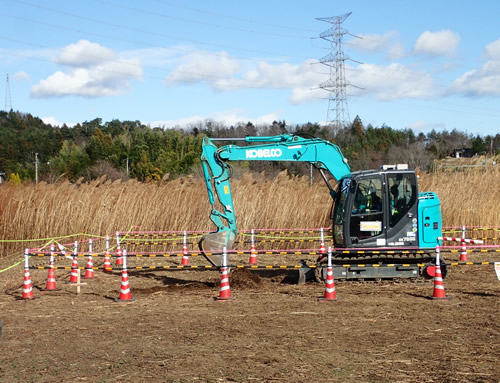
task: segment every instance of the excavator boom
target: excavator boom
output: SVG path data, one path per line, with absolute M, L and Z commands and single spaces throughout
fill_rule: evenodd
M 205 235 L 199 244 L 203 254 L 220 252 L 225 248 L 230 251 L 237 233 L 237 228 L 230 183 L 232 168 L 228 161 L 297 161 L 310 163 L 319 170 L 328 187 L 333 199 L 335 191 L 329 183 L 324 171 L 329 172 L 337 181 L 351 174 L 347 161 L 337 146 L 327 141 L 316 138 L 307 138 L 295 135 L 284 134 L 276 136 L 214 139 L 207 137 L 203 139 L 201 160 L 211 208 L 210 218 L 217 228 L 216 232 Z M 213 143 L 217 141 L 236 142 L 244 142 L 248 144 L 243 146 L 231 144 L 219 147 Z M 220 260 L 218 256 L 211 256 L 210 261 L 216 265 L 220 265 Z M 222 207 L 217 209 L 216 204 Z

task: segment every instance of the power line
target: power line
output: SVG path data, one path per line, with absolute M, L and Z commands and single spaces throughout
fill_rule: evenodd
M 75 18 L 115 28 L 137 33 L 174 40 L 177 42 L 183 42 L 192 43 L 203 46 L 209 46 L 221 49 L 227 49 L 255 54 L 263 54 L 277 56 L 276 52 L 257 50 L 231 46 L 207 41 L 190 39 L 180 36 L 170 34 L 155 32 L 117 23 L 86 16 L 37 4 L 22 0 L 17 0 L 17 2 L 37 9 Z M 299 56 L 280 55 L 283 57 L 307 59 L 309 57 Z M 50 26 L 63 29 L 70 29 L 70 28 L 59 26 L 55 24 L 48 25 Z M 35 21 L 40 24 L 47 24 L 39 21 Z M 87 32 L 78 29 L 77 32 Z M 22 19 L 21 17 L 17 16 L 17 18 Z M 147 45 L 152 46 L 149 42 Z M 94 32 L 90 32 L 91 34 L 95 34 Z

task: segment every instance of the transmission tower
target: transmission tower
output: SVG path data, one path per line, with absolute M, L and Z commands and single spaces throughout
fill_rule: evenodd
M 344 55 L 343 48 L 343 36 L 349 32 L 341 27 L 342 23 L 350 16 L 352 12 L 350 12 L 339 16 L 322 18 L 317 18 L 317 20 L 326 22 L 333 25 L 332 27 L 320 34 L 320 38 L 330 42 L 330 53 L 326 56 L 320 59 L 321 63 L 329 67 L 329 79 L 318 86 L 329 92 L 326 124 L 336 129 L 348 126 L 350 122 L 346 92 L 346 88 L 348 84 L 345 77 L 345 61 L 350 58 Z
M 6 77 L 6 81 L 5 100 L 5 111 L 8 112 L 11 110 L 12 110 L 12 106 L 10 88 L 9 76 L 7 73 Z

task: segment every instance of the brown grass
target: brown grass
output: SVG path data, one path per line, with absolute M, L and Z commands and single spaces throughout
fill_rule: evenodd
M 98 180 L 89 183 L 28 184 L 20 186 L 4 184 L 0 187 L 0 240 L 15 240 L 52 237 L 78 233 L 104 235 L 127 230 L 134 226 L 141 230 L 199 230 L 210 231 L 215 228 L 209 219 L 210 208 L 204 182 L 198 178 L 187 177 L 159 184 L 142 184 L 131 179 L 127 182 Z M 270 181 L 261 175 L 246 175 L 232 182 L 235 208 L 240 230 L 255 228 L 300 228 L 330 226 L 329 213 L 331 202 L 327 189 L 321 180 L 310 187 L 307 177 L 289 177 L 283 172 Z M 498 166 L 487 170 L 469 170 L 462 172 L 441 172 L 420 175 L 420 191 L 435 191 L 442 201 L 443 221 L 447 226 L 469 225 L 500 226 L 500 170 Z M 0 257 L 24 247 L 31 247 L 36 244 L 22 244 L 0 243 Z

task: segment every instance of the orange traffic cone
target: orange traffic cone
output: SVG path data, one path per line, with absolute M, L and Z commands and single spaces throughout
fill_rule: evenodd
M 251 246 L 250 253 L 249 264 L 257 264 L 257 258 L 256 256 L 257 254 L 255 246 L 254 237 L 254 229 L 252 229 L 251 232 Z
M 116 261 L 116 265 L 123 265 L 123 260 L 122 251 L 120 247 L 120 244 L 118 244 L 117 247 L 116 255 L 117 257 Z
M 226 249 L 224 246 L 223 253 L 223 261 L 221 278 L 219 296 L 214 299 L 217 301 L 228 301 L 232 300 L 230 288 L 228 271 L 227 262 L 227 258 Z
M 189 259 L 188 255 L 186 239 L 186 233 L 184 230 L 183 248 L 183 256 L 181 261 L 181 265 L 189 265 Z
M 120 292 L 119 298 L 114 299 L 117 302 L 128 302 L 133 301 L 136 299 L 131 297 L 131 295 L 128 275 L 126 261 L 126 250 L 124 250 L 123 257 L 123 265 Z
M 75 240 L 74 249 L 74 254 L 71 269 L 70 279 L 68 283 L 78 283 L 78 269 L 77 250 L 77 243 Z
M 112 273 L 112 268 L 110 260 L 109 243 L 109 236 L 106 236 L 106 247 L 104 263 L 103 268 L 103 272 L 108 273 Z
M 321 302 L 334 301 L 336 301 L 337 300 L 335 284 L 334 283 L 333 269 L 332 265 L 331 256 L 331 247 L 329 247 L 328 252 L 328 260 L 327 275 L 325 287 L 325 292 L 323 297 L 317 299 Z
M 91 254 L 89 254 L 85 276 L 84 274 L 83 279 L 93 279 L 95 275 L 94 276 L 93 263 L 93 259 Z
M 110 254 L 108 250 L 106 250 L 104 263 L 103 267 L 103 271 L 106 273 L 112 273 L 112 268 L 110 260 Z
M 436 248 L 436 264 L 434 280 L 433 297 L 432 295 L 431 299 L 436 300 L 445 300 L 451 298 L 446 295 L 440 265 L 440 248 L 439 244 Z
M 22 299 L 34 299 L 33 291 L 32 290 L 32 283 L 29 270 L 28 253 L 28 249 L 26 249 L 25 252 L 25 264 L 24 277 Z
M 49 269 L 47 281 L 46 286 L 42 291 L 52 291 L 57 290 L 56 283 L 55 273 L 54 262 L 54 258 L 53 254 L 54 250 L 54 245 L 51 246 L 51 251 Z
M 321 238 L 321 242 L 319 251 L 320 253 L 320 257 L 323 257 L 326 253 L 325 247 L 324 236 L 323 228 L 321 228 L 320 231 Z
M 466 262 L 469 260 L 468 255 L 466 248 L 466 244 L 464 240 L 466 236 L 466 231 L 465 226 L 463 226 L 462 231 L 462 239 L 461 246 L 460 261 L 464 261 Z

